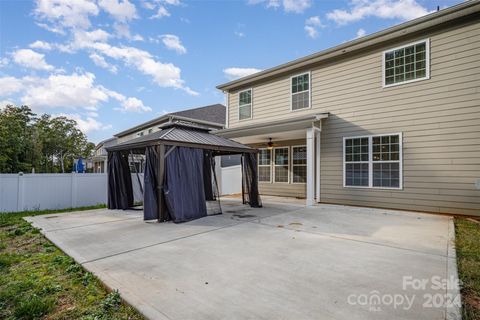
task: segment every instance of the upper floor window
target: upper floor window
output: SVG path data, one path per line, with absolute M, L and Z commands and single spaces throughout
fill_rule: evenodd
M 136 134 L 139 136 L 143 136 L 144 134 L 144 132 L 142 131 Z
M 301 109 L 305 109 L 310 107 L 310 73 L 305 73 L 291 78 L 291 108 L 293 111 Z
M 398 84 L 411 82 L 429 78 L 429 40 L 423 40 L 405 46 L 385 51 L 383 54 L 383 78 L 384 86 L 390 86 Z
M 153 132 L 153 128 L 151 128 L 148 130 L 148 134 L 151 134 Z
M 359 137 L 344 138 L 344 186 L 349 187 L 391 188 L 398 189 L 402 188 L 402 134 L 387 134 L 385 135 L 379 135 Z
M 252 118 L 252 89 L 250 89 L 239 92 L 239 120 L 248 119 Z

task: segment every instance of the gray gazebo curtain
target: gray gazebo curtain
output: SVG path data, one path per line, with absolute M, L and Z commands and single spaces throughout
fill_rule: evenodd
M 108 209 L 127 209 L 132 207 L 134 202 L 131 175 L 128 160 L 128 155 L 118 151 L 108 153 Z
M 254 153 L 244 153 L 241 158 L 242 168 L 242 199 L 244 204 L 248 204 L 252 207 L 262 207 L 261 199 L 259 194 L 258 183 L 258 178 L 257 155 Z
M 172 221 L 176 223 L 188 221 L 207 216 L 207 212 L 204 182 L 204 153 L 202 149 L 198 149 L 185 147 L 175 147 L 168 155 L 165 160 L 165 175 L 164 194 L 167 210 Z
M 158 195 L 157 190 L 158 186 L 157 175 L 159 164 L 158 156 L 154 146 L 146 148 L 145 156 L 144 187 L 143 200 L 144 220 L 159 219 L 158 200 Z

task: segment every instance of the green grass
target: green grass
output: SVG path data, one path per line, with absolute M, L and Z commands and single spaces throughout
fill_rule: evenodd
M 144 319 L 134 308 L 123 303 L 118 291 L 109 292 L 94 275 L 86 271 L 70 257 L 66 255 L 45 238 L 38 230 L 22 219 L 26 216 L 101 208 L 105 206 L 97 206 L 73 209 L 11 213 L 0 213 L 0 319 Z
M 462 284 L 462 289 L 461 289 L 463 305 L 462 315 L 464 320 L 480 320 L 480 221 L 478 222 L 463 218 L 456 218 L 455 222 L 457 259 L 459 275 Z

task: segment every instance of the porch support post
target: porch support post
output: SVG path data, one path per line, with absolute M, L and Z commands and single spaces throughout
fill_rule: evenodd
M 306 173 L 307 177 L 306 186 L 306 206 L 310 206 L 314 205 L 314 199 L 315 175 L 314 171 L 315 161 L 315 144 L 314 127 L 307 129 L 306 133 L 306 137 L 307 161 L 307 171 Z
M 316 178 L 315 176 L 316 187 L 315 192 L 316 190 L 316 203 L 320 202 L 320 187 L 321 189 L 320 180 L 320 176 L 321 178 L 320 171 L 321 167 L 320 166 L 320 161 L 321 143 L 321 139 L 320 141 L 321 135 L 321 131 L 317 128 L 315 133 L 316 137 L 315 136 L 316 142 L 316 152 L 315 156 L 316 164 Z

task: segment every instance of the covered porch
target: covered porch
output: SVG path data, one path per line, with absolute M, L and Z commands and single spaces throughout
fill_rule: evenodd
M 255 148 L 260 150 L 258 162 L 259 166 L 259 189 L 261 194 L 275 196 L 286 196 L 304 198 L 306 205 L 310 206 L 320 202 L 320 192 L 321 142 L 322 120 L 328 118 L 328 113 L 315 114 L 283 120 L 231 128 L 215 131 L 215 134 Z

